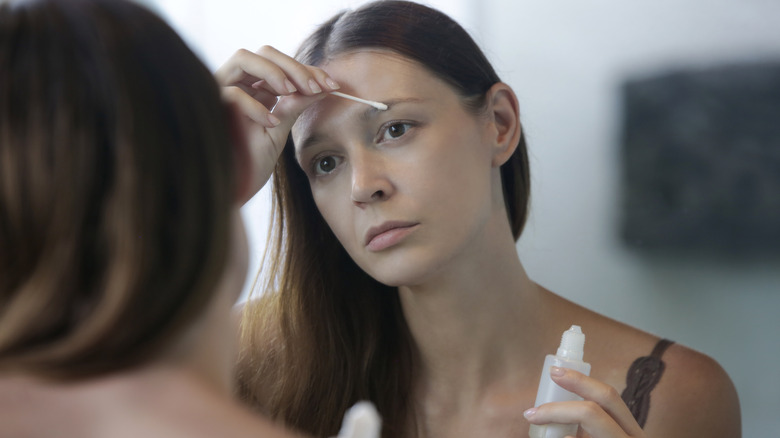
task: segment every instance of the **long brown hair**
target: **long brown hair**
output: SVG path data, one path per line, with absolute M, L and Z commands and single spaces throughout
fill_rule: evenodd
M 77 378 L 123 369 L 152 357 L 208 303 L 224 267 L 229 248 L 231 206 L 235 198 L 234 161 L 228 117 L 212 74 L 167 24 L 149 11 L 129 1 L 81 0 L 45 0 L 0 4 L 0 250 L 0 371 L 18 370 L 54 378 Z
M 411 392 L 413 375 L 414 349 L 396 289 L 382 284 L 367 275 L 349 257 L 316 208 L 306 176 L 295 160 L 293 142 L 289 139 L 274 175 L 273 228 L 263 267 L 265 294 L 246 308 L 242 349 L 237 371 L 241 396 L 260 409 L 292 426 L 319 436 L 334 435 L 346 409 L 358 400 L 366 399 L 374 402 L 383 418 L 383 437 L 409 435 Z M 500 79 L 483 53 L 464 29 L 443 13 L 415 3 L 400 1 L 381 1 L 367 4 L 353 11 L 339 13 L 319 27 L 302 45 L 296 57 L 301 63 L 317 65 L 340 54 L 366 47 L 387 49 L 415 61 L 446 82 L 461 96 L 464 106 L 476 113 L 483 108 L 486 92 Z M 519 237 L 526 219 L 530 182 L 525 141 L 522 136 L 514 155 L 501 168 L 505 204 L 514 236 Z

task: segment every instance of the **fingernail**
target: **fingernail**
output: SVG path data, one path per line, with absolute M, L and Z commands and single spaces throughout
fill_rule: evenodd
M 267 116 L 268 121 L 274 126 L 278 126 L 281 122 L 281 120 L 279 119 L 274 115 L 270 113 Z
M 333 90 L 341 88 L 340 87 L 340 86 L 336 81 L 329 77 L 325 79 L 325 81 L 328 86 Z
M 288 80 L 290 79 L 285 79 L 285 86 L 288 92 L 293 93 L 297 91 L 297 88 Z
M 523 414 L 526 419 L 529 419 L 535 415 L 537 411 L 537 408 L 531 408 L 527 410 L 523 412 Z
M 563 368 L 555 366 L 552 366 L 550 370 L 550 374 L 553 376 L 562 376 L 565 374 L 565 370 Z
M 317 83 L 317 82 L 312 79 L 311 78 L 308 82 L 310 88 L 313 93 L 318 93 L 322 92 L 322 89 L 320 87 Z

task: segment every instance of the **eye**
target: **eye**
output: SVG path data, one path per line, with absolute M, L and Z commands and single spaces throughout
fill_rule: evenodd
M 323 156 L 314 160 L 314 172 L 318 175 L 325 175 L 329 174 L 335 170 L 340 163 L 340 158 L 333 156 Z
M 381 141 L 385 141 L 399 138 L 400 137 L 407 133 L 409 129 L 411 129 L 413 125 L 411 123 L 403 122 L 395 122 L 385 127 L 382 134 Z

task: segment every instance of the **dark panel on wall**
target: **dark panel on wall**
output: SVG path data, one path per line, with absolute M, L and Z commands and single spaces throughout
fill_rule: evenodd
M 780 62 L 759 64 L 735 65 L 698 71 L 680 71 L 655 77 L 628 81 L 623 88 L 622 163 L 623 167 L 622 238 L 629 246 L 653 250 L 689 250 L 720 253 L 780 253 Z

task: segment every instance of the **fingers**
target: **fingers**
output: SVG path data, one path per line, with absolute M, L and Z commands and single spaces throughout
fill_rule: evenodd
M 266 106 L 237 87 L 227 87 L 222 90 L 223 97 L 227 101 L 236 105 L 241 113 L 252 121 L 267 128 L 271 128 L 280 124 L 280 120 L 269 111 Z
M 329 92 L 339 88 L 339 84 L 320 68 L 305 65 L 269 46 L 264 46 L 255 53 L 243 49 L 236 52 L 215 74 L 218 83 L 222 86 L 223 98 L 238 109 L 238 114 L 251 155 L 252 173 L 249 196 L 253 196 L 267 181 L 283 148 L 290 130 L 298 117 L 309 105 L 327 96 Z
M 556 373 L 551 373 L 552 379 L 560 386 L 569 391 L 579 395 L 586 400 L 593 402 L 610 415 L 619 426 L 633 436 L 635 433 L 642 431 L 635 419 L 618 392 L 615 388 L 600 381 L 573 370 L 569 370 L 561 367 Z
M 573 370 L 562 368 L 553 367 L 550 374 L 554 382 L 563 388 L 582 397 L 585 401 L 576 401 L 548 403 L 526 411 L 525 416 L 533 424 L 545 424 L 550 423 L 571 424 L 576 423 L 580 425 L 581 429 L 591 436 L 600 438 L 613 437 L 639 437 L 644 436 L 642 431 L 617 391 L 612 387 L 600 381 Z
M 238 50 L 215 74 L 217 80 L 223 87 L 223 96 L 230 102 L 235 103 L 247 118 L 267 129 L 278 128 L 268 133 L 275 144 L 282 143 L 297 118 L 304 109 L 329 92 L 340 88 L 339 84 L 320 68 L 301 64 L 293 58 L 270 46 L 263 46 L 255 53 L 242 49 Z M 284 104 L 279 106 L 279 100 L 284 97 Z M 255 134 L 254 138 L 263 138 Z
M 258 82 L 264 88 L 279 96 L 292 94 L 297 92 L 309 96 L 340 88 L 337 82 L 319 68 L 301 64 L 291 57 L 270 46 L 263 46 L 255 53 L 242 49 L 238 50 L 215 74 L 218 81 L 222 86 L 239 86 L 246 91 L 250 88 L 258 88 Z
M 251 57 L 245 65 L 250 68 L 261 67 L 261 60 L 265 59 L 272 63 L 271 69 L 259 71 L 266 74 L 262 76 L 258 76 L 273 86 L 274 90 L 284 95 L 297 91 L 305 95 L 311 95 L 318 94 L 324 91 L 331 91 L 339 88 L 338 84 L 322 70 L 316 67 L 303 65 L 291 57 L 270 46 L 263 46 L 258 51 L 259 58 Z M 252 75 L 255 71 L 247 71 Z
M 526 411 L 524 415 L 530 423 L 540 425 L 552 423 L 561 424 L 579 424 L 582 429 L 592 436 L 601 438 L 624 437 L 630 436 L 596 403 L 591 401 L 569 401 L 548 403 Z

